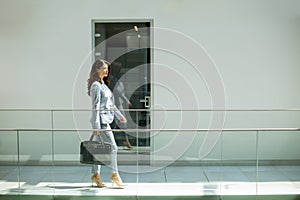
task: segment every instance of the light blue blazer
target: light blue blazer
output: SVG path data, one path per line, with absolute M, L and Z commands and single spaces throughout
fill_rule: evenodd
M 123 117 L 124 117 L 120 111 L 116 107 L 114 102 L 114 98 L 113 94 L 106 84 L 102 80 L 102 84 L 97 81 L 96 81 L 92 83 L 90 90 L 90 95 L 92 102 L 92 110 L 93 108 L 92 115 L 90 121 L 91 124 L 93 129 L 99 129 L 101 128 L 101 124 L 110 124 L 114 120 L 114 116 L 116 116 L 119 120 Z

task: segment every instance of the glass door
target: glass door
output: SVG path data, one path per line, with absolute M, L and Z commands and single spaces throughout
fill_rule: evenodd
M 126 116 L 128 123 L 124 126 L 116 121 L 112 123 L 112 128 L 131 129 L 139 129 L 150 128 L 150 114 L 149 110 L 151 105 L 151 86 L 150 82 L 151 78 L 150 69 L 151 58 L 150 37 L 150 22 L 99 22 L 95 21 L 93 24 L 94 37 L 95 59 L 103 59 L 108 60 L 111 64 L 110 77 L 111 81 L 109 86 L 113 92 L 115 97 L 116 106 L 121 110 L 125 109 L 123 113 Z M 133 149 L 140 148 L 138 150 L 150 148 L 150 133 L 140 132 L 138 130 L 135 132 L 115 132 L 115 138 L 118 146 L 124 148 Z M 130 112 L 126 109 L 133 109 Z

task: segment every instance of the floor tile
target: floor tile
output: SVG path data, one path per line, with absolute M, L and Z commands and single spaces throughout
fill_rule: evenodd
M 189 167 L 173 166 L 171 167 L 167 167 L 166 170 L 166 178 L 167 182 L 206 182 L 208 181 L 206 176 L 202 167 Z
M 284 171 L 282 172 L 288 179 L 286 180 L 291 181 L 300 181 L 300 171 Z
M 249 180 L 247 176 L 242 172 L 241 171 L 237 171 L 233 172 L 234 171 L 225 172 L 211 171 L 207 171 L 209 172 L 205 172 L 205 173 L 207 177 L 209 182 L 221 182 L 226 181 L 230 182 L 235 181 L 244 182 L 248 182 Z
M 298 165 L 280 165 L 278 166 L 274 166 L 277 170 L 282 171 L 300 171 L 300 166 Z
M 256 172 L 244 172 L 247 176 L 249 179 L 249 181 L 253 181 L 254 182 L 256 181 L 263 182 L 282 181 L 289 181 L 287 176 L 285 176 L 282 172 L 278 171 L 259 171 L 258 174 L 258 178 Z

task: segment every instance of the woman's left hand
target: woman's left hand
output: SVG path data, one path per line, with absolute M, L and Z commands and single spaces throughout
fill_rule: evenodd
M 120 120 L 121 123 L 126 123 L 127 121 L 125 117 L 122 117 Z
M 93 131 L 93 135 L 96 136 L 98 136 L 99 135 L 99 131 Z

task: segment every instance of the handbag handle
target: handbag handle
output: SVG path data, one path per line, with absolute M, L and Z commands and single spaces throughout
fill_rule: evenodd
M 90 141 L 92 141 L 94 137 L 94 134 L 92 134 L 90 138 Z
M 93 132 L 90 138 L 90 141 L 92 141 L 94 137 L 94 133 Z

